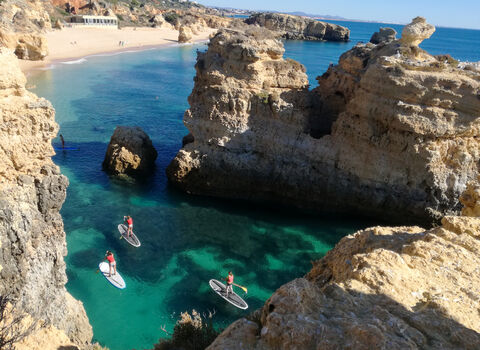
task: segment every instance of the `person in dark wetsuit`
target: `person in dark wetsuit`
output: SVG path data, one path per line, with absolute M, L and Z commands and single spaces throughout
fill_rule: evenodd
M 65 142 L 62 134 L 59 135 L 62 145 L 62 148 L 65 148 Z
M 109 264 L 109 278 L 112 274 L 112 267 L 114 272 L 113 274 L 116 275 L 116 262 L 114 256 L 112 252 L 107 250 L 106 252 L 105 259 L 108 260 Z
M 225 278 L 226 284 L 227 282 L 226 293 L 226 297 L 228 298 L 230 293 L 233 293 L 233 289 L 232 285 L 233 285 L 234 276 L 230 270 L 228 274 L 229 275 Z

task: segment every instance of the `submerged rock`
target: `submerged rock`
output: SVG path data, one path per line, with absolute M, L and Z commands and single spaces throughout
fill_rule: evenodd
M 320 350 L 318 349 L 480 349 L 480 314 L 478 310 L 478 296 L 480 292 L 480 276 L 478 272 L 480 261 L 480 217 L 447 216 L 442 219 L 442 226 L 427 230 L 420 227 L 373 227 L 345 237 L 322 259 L 314 263 L 311 271 L 305 276 L 294 280 L 280 287 L 266 302 L 260 310 L 247 319 L 243 318 L 230 325 L 207 349 L 250 349 L 254 350 L 285 349 Z
M 207 52 L 198 54 L 194 89 L 189 97 L 190 109 L 185 113 L 184 122 L 192 136 L 168 167 L 167 174 L 171 182 L 189 193 L 247 199 L 275 201 L 311 210 L 359 213 L 402 221 L 406 219 L 427 222 L 460 210 L 458 198 L 468 182 L 479 175 L 480 150 L 478 125 L 480 114 L 480 76 L 478 72 L 458 69 L 453 65 L 438 60 L 418 47 L 401 45 L 398 40 L 384 45 L 359 44 L 341 56 L 338 65 L 332 66 L 319 79 L 319 87 L 308 92 L 308 81 L 303 65 L 282 57 L 284 49 L 272 33 L 250 25 L 247 30 L 220 30 L 210 42 Z
M 104 170 L 112 174 L 117 175 L 123 174 L 132 176 L 146 173 L 153 170 L 156 158 L 157 158 L 157 153 L 148 135 L 139 127 L 117 126 L 112 136 L 108 146 L 103 165 Z
M 396 40 L 396 36 L 397 32 L 392 28 L 386 27 L 388 28 L 380 28 L 379 32 L 375 32 L 372 36 L 370 40 L 370 42 L 374 44 L 378 44 L 382 42 L 387 43 Z
M 300 40 L 315 40 L 338 41 L 349 41 L 350 29 L 338 25 L 319 21 L 304 17 L 274 13 L 259 13 L 251 16 L 245 20 L 245 23 L 252 25 L 252 24 L 264 27 L 275 32 L 279 33 L 279 35 L 287 39 Z

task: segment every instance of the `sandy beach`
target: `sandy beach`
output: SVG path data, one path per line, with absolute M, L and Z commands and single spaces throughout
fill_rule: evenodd
M 116 29 L 80 28 L 65 28 L 61 30 L 52 30 L 46 34 L 49 51 L 49 55 L 42 61 L 37 61 L 19 60 L 21 68 L 24 72 L 30 74 L 38 68 L 45 67 L 56 61 L 63 61 L 74 60 L 83 57 L 96 54 L 132 50 L 138 50 L 150 47 L 177 43 L 178 35 L 178 31 L 173 29 L 163 28 L 147 28 L 143 27 L 139 28 L 127 27 L 128 28 Z M 207 40 L 210 34 L 217 30 L 207 28 L 205 31 L 193 36 L 193 41 Z

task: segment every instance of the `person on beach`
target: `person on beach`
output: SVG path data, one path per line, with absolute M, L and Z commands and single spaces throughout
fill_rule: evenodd
M 128 226 L 127 235 L 127 237 L 131 238 L 133 231 L 133 218 L 132 220 L 131 216 L 124 216 L 124 221 L 126 221 Z
M 230 293 L 233 293 L 233 289 L 232 285 L 233 285 L 234 276 L 230 270 L 228 273 L 228 275 L 225 279 L 226 283 L 227 283 L 226 292 L 226 297 L 228 298 Z
M 105 260 L 108 260 L 109 264 L 109 274 L 108 276 L 109 278 L 112 274 L 112 267 L 114 272 L 113 275 L 116 275 L 116 262 L 113 253 L 110 251 L 108 250 L 106 251 Z
M 62 149 L 65 148 L 65 142 L 62 134 L 59 135 L 61 141 L 62 147 Z

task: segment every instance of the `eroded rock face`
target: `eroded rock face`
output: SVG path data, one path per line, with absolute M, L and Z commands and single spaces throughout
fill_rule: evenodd
M 370 42 L 374 44 L 378 44 L 382 42 L 387 43 L 396 40 L 396 36 L 397 32 L 392 28 L 386 27 L 388 28 L 380 28 L 379 32 L 375 32 L 372 36 L 370 40 Z
M 30 60 L 42 60 L 48 53 L 47 41 L 44 35 L 46 29 L 51 29 L 50 17 L 45 9 L 44 4 L 40 1 L 4 0 L 0 6 L 0 46 L 7 47 L 14 50 L 18 58 Z
M 315 40 L 338 41 L 349 41 L 350 29 L 338 25 L 314 20 L 309 18 L 284 14 L 270 13 L 259 13 L 249 17 L 245 21 L 245 23 L 258 25 L 278 33 L 281 36 L 287 39 L 300 40 Z
M 243 318 L 230 325 L 214 342 L 208 349 L 301 349 L 305 350 L 346 349 L 474 349 L 480 348 L 480 316 L 477 305 L 480 288 L 479 266 L 480 260 L 480 217 L 447 216 L 442 219 L 442 226 L 428 230 L 418 227 L 373 227 L 343 238 L 324 258 L 316 262 L 309 273 L 280 287 L 249 320 Z
M 189 27 L 183 26 L 182 25 L 179 29 L 179 33 L 178 40 L 179 43 L 185 43 L 190 42 L 193 36 L 192 31 Z
M 160 14 L 155 14 L 150 20 L 154 27 L 158 27 L 167 28 L 173 29 L 173 26 L 165 20 L 163 16 Z
M 405 45 L 417 46 L 424 40 L 429 38 L 435 31 L 435 27 L 427 23 L 425 18 L 421 17 L 415 17 L 411 23 L 407 25 L 403 28 L 402 33 L 401 43 Z
M 50 158 L 54 153 L 51 143 L 59 128 L 54 119 L 54 110 L 47 100 L 39 98 L 25 89 L 26 80 L 20 69 L 16 58 L 10 50 L 0 47 L 0 154 L 3 160 L 0 166 L 0 258 L 0 295 L 9 294 L 18 300 L 17 306 L 34 317 L 42 319 L 65 332 L 71 341 L 82 346 L 91 341 L 92 330 L 82 304 L 67 293 L 65 286 L 67 279 L 63 257 L 67 254 L 63 223 L 59 211 L 65 199 L 68 180 Z
M 116 175 L 124 174 L 132 176 L 147 173 L 153 169 L 157 153 L 148 135 L 139 127 L 117 126 L 112 136 L 109 144 L 107 150 L 103 164 L 103 168 L 110 173 Z
M 206 54 L 198 56 L 195 86 L 189 99 L 191 108 L 185 113 L 184 122 L 194 141 L 185 145 L 170 165 L 167 173 L 171 181 L 190 193 L 259 200 L 270 200 L 313 210 L 355 212 L 374 216 L 385 215 L 391 220 L 430 221 L 460 210 L 458 198 L 469 181 L 477 178 L 480 149 L 478 141 L 480 108 L 480 73 L 462 70 L 438 60 L 418 47 L 406 46 L 396 41 L 386 44 L 360 44 L 341 56 L 338 65 L 332 67 L 319 79 L 319 87 L 310 92 L 306 90 L 308 83 L 303 66 L 291 60 L 284 60 L 282 44 L 273 39 L 223 30 L 212 40 Z

